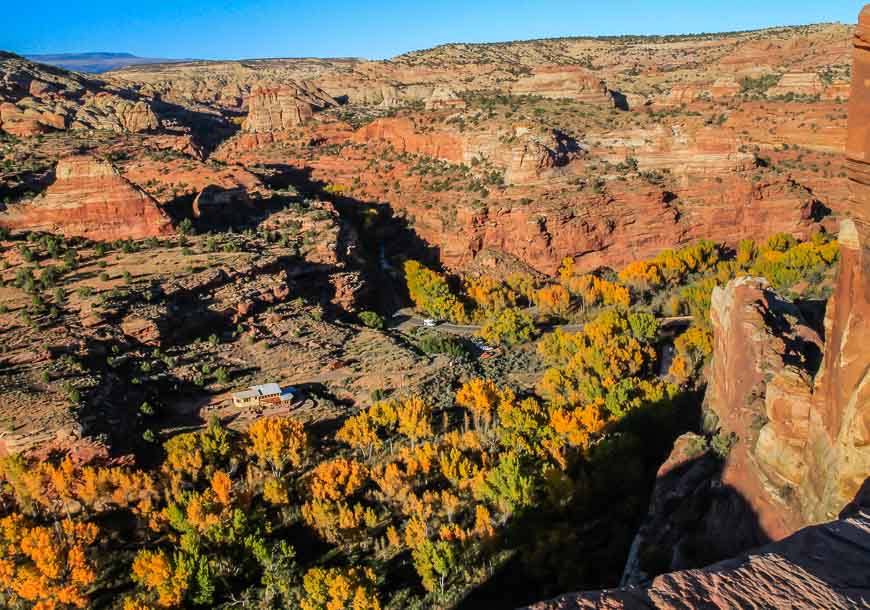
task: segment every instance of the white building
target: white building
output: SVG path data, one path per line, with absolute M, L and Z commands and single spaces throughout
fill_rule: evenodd
M 263 385 L 251 386 L 249 389 L 232 394 L 234 406 L 242 408 L 247 407 L 257 407 L 266 404 L 276 405 L 294 401 L 296 397 L 296 391 L 292 388 L 283 389 L 276 383 L 268 383 Z

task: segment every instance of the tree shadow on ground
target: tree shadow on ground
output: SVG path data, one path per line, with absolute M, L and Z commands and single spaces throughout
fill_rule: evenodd
M 291 187 L 304 197 L 332 202 L 343 220 L 339 240 L 339 249 L 344 250 L 346 245 L 355 241 L 362 250 L 362 269 L 376 291 L 377 309 L 387 316 L 408 304 L 409 300 L 402 280 L 401 263 L 408 259 L 418 260 L 430 266 L 436 267 L 440 265 L 440 249 L 428 243 L 418 235 L 407 218 L 396 214 L 388 202 L 368 201 L 328 191 L 326 183 L 313 178 L 312 169 L 308 167 L 301 168 L 284 164 L 268 164 L 263 166 L 262 180 L 272 188 L 282 189 Z
M 548 598 L 567 591 L 591 590 L 618 585 L 635 535 L 646 518 L 654 487 L 663 483 L 658 470 L 670 453 L 677 437 L 698 428 L 704 388 L 679 394 L 670 402 L 649 405 L 630 413 L 613 428 L 607 438 L 595 445 L 570 473 L 576 489 L 568 504 L 557 509 L 540 506 L 515 517 L 504 534 L 505 547 L 516 550 L 515 556 L 484 584 L 471 593 L 458 607 L 464 610 L 476 608 L 510 608 Z M 705 451 L 680 468 L 690 470 L 693 464 L 708 460 L 713 466 L 709 486 L 699 491 L 694 512 L 680 511 L 681 505 L 672 507 L 675 520 L 711 509 L 718 515 L 723 511 L 741 521 L 750 521 L 748 540 L 753 546 L 765 542 L 757 533 L 757 521 L 748 504 L 717 481 L 719 468 L 717 459 Z M 707 524 L 703 522 L 694 529 L 689 528 L 683 543 L 682 560 L 695 552 L 697 561 L 711 561 L 728 555 L 734 548 L 698 548 Z M 700 557 L 700 550 L 708 550 L 713 557 Z M 650 560 L 655 559 L 654 553 L 648 552 Z

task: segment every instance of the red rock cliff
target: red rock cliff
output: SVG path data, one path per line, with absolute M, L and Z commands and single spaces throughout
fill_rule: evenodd
M 785 311 L 791 306 L 766 290 L 760 280 L 737 279 L 713 293 L 711 311 L 715 340 L 714 356 L 705 404 L 721 431 L 738 439 L 725 464 L 721 479 L 735 489 L 752 507 L 767 537 L 779 539 L 803 526 L 832 518 L 857 492 L 870 471 L 870 353 L 865 345 L 870 338 L 870 133 L 870 7 L 863 10 L 855 37 L 853 84 L 849 110 L 848 161 L 850 197 L 843 207 L 840 231 L 841 260 L 837 283 L 825 315 L 823 356 L 815 333 L 805 326 L 798 311 Z
M 301 125 L 307 121 L 318 111 L 335 104 L 334 100 L 321 90 L 306 84 L 289 83 L 277 86 L 259 86 L 252 89 L 248 102 L 249 113 L 243 124 L 243 129 L 250 133 L 266 133 L 286 130 Z
M 0 216 L 0 225 L 10 228 L 61 233 L 68 236 L 81 236 L 96 240 L 136 239 L 171 234 L 172 226 L 169 218 L 153 198 L 121 176 L 110 163 L 87 156 L 75 156 L 61 160 L 56 167 L 56 180 L 45 193 L 28 203 L 14 205 Z

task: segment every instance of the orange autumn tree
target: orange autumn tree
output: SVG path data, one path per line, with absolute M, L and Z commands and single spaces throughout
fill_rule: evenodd
M 164 445 L 167 455 L 161 470 L 170 483 L 173 495 L 177 495 L 187 485 L 200 485 L 208 481 L 216 469 L 226 469 L 234 449 L 229 432 L 215 419 L 202 431 L 180 434 L 167 441 Z
M 431 419 L 432 407 L 420 397 L 412 396 L 401 401 L 397 409 L 398 425 L 398 433 L 407 437 L 411 442 L 415 446 L 417 442 L 432 435 Z
M 518 294 L 504 282 L 488 276 L 483 276 L 476 278 L 469 278 L 465 280 L 464 287 L 466 296 L 473 302 L 476 308 L 482 311 L 484 317 L 494 312 L 516 305 Z
M 132 567 L 132 575 L 133 581 L 152 594 L 151 602 L 160 608 L 172 608 L 181 606 L 187 594 L 191 579 L 194 575 L 193 565 L 180 554 L 171 555 L 162 550 L 158 551 L 143 550 L 136 555 Z M 151 606 L 133 598 L 128 598 L 125 602 L 125 607 L 135 607 L 134 604 L 141 604 L 146 608 Z
M 553 314 L 559 316 L 564 316 L 569 312 L 571 304 L 571 299 L 570 294 L 566 288 L 560 284 L 554 284 L 544 287 L 538 290 L 535 296 L 535 302 L 542 312 Z
M 343 538 L 362 536 L 362 527 L 371 528 L 377 524 L 377 516 L 371 507 L 364 505 L 353 497 L 369 481 L 369 469 L 362 463 L 342 458 L 338 458 L 319 464 L 311 473 L 306 486 L 311 499 L 302 505 L 302 519 L 327 541 L 337 542 Z
M 152 511 L 159 495 L 155 480 L 146 473 L 126 467 L 107 467 L 75 464 L 68 455 L 64 457 L 57 463 L 46 461 L 35 462 L 16 454 L 0 460 L 0 480 L 6 484 L 19 507 L 27 514 L 52 517 L 61 514 L 69 517 L 81 513 L 94 514 L 113 509 L 130 509 L 139 517 L 147 518 Z
M 369 459 L 375 449 L 379 449 L 383 444 L 380 437 L 377 426 L 367 412 L 362 412 L 347 419 L 342 426 L 336 435 L 336 440 L 348 444 L 351 448 L 361 450 L 365 458 Z
M 660 270 L 659 265 L 654 261 L 637 260 L 631 263 L 624 268 L 618 275 L 620 282 L 630 287 L 639 293 L 643 294 L 660 287 L 664 284 L 664 277 Z
M 456 394 L 456 404 L 469 410 L 472 415 L 475 428 L 485 430 L 490 426 L 497 406 L 501 401 L 511 401 L 515 398 L 510 390 L 500 390 L 493 381 L 479 378 L 475 378 L 465 383 Z
M 274 477 L 280 477 L 288 467 L 295 468 L 302 466 L 307 458 L 309 450 L 307 434 L 302 423 L 292 418 L 264 418 L 254 422 L 248 430 L 249 445 L 247 449 L 249 455 L 253 457 L 262 468 L 270 470 Z
M 373 451 L 383 446 L 383 440 L 397 434 L 404 436 L 414 444 L 433 435 L 431 420 L 432 408 L 429 403 L 418 396 L 412 395 L 401 398 L 379 401 L 372 405 L 368 410 L 362 411 L 347 419 L 336 435 L 336 439 L 347 444 L 353 448 L 361 450 L 366 459 L 370 458 Z
M 94 558 L 97 552 L 94 547 L 99 531 L 96 525 L 67 519 L 48 527 L 33 525 L 21 514 L 13 514 L 0 519 L 0 601 L 4 601 L 8 607 L 18 607 L 23 605 L 42 610 L 51 610 L 70 607 L 81 608 L 89 607 L 89 593 L 97 578 Z

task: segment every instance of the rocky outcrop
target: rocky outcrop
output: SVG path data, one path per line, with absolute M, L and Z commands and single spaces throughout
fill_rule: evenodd
M 144 101 L 133 102 L 108 94 L 99 94 L 93 98 L 93 106 L 108 113 L 114 114 L 123 130 L 130 132 L 140 132 L 157 130 L 162 124 L 150 106 Z
M 839 501 L 848 496 L 870 469 L 870 356 L 865 346 L 870 334 L 870 127 L 867 120 L 870 115 L 870 6 L 866 6 L 861 14 L 856 32 L 852 90 L 849 109 L 849 132 L 847 140 L 847 153 L 851 195 L 840 230 L 841 261 L 838 282 L 828 306 L 825 323 L 826 345 L 824 361 L 814 392 L 814 423 L 809 436 L 809 447 L 814 457 L 827 468 L 816 472 L 809 484 L 805 503 L 811 518 L 820 519 L 829 514 Z
M 222 188 L 211 183 L 199 193 L 194 200 L 192 209 L 194 216 L 198 218 L 217 219 L 238 214 L 252 203 L 248 192 L 244 187 L 228 188 Z
M 353 136 L 353 142 L 361 144 L 374 140 L 380 140 L 388 143 L 399 152 L 405 152 L 433 157 L 455 163 L 461 163 L 464 156 L 465 145 L 463 139 L 457 134 L 441 132 L 435 133 L 419 133 L 411 119 L 403 118 L 389 118 L 376 120 L 360 128 Z
M 435 88 L 432 93 L 425 102 L 425 108 L 428 110 L 441 110 L 445 109 L 462 110 L 466 109 L 466 103 L 451 86 L 442 85 Z
M 248 115 L 243 124 L 243 129 L 250 133 L 265 133 L 287 130 L 301 125 L 311 119 L 313 114 L 337 103 L 322 90 L 305 83 L 292 83 L 276 86 L 262 85 L 253 89 L 248 99 Z
M 600 608 L 616 609 L 651 608 L 673 610 L 688 608 L 773 608 L 812 609 L 827 608 L 850 609 L 866 608 L 870 599 L 870 493 L 864 493 L 844 509 L 838 520 L 805 528 L 785 539 L 762 547 L 747 554 L 700 569 L 674 572 L 657 577 L 649 585 L 568 595 L 530 606 L 528 610 L 572 610 Z
M 485 158 L 504 172 L 505 183 L 514 184 L 524 184 L 553 176 L 547 171 L 564 167 L 582 154 L 578 144 L 567 135 L 557 130 L 546 131 L 542 133 L 525 124 L 514 125 L 509 131 L 494 133 L 461 133 L 448 130 L 433 132 L 419 129 L 410 118 L 388 118 L 377 120 L 359 129 L 352 138 L 355 143 L 363 144 L 375 140 L 385 141 L 398 151 L 433 157 L 456 164 L 473 164 Z
M 820 342 L 793 311 L 785 321 L 772 317 L 759 303 L 773 304 L 773 299 L 761 294 L 757 280 L 754 287 L 746 280 L 735 280 L 725 288 L 714 291 L 711 310 L 716 344 L 706 404 L 724 433 L 735 435 L 738 440 L 725 465 L 724 474 L 755 509 L 766 532 L 775 540 L 803 525 L 828 519 L 854 494 L 870 470 L 870 358 L 865 345 L 870 335 L 870 186 L 870 139 L 866 119 L 870 114 L 870 6 L 863 11 L 857 31 L 847 150 L 851 193 L 840 228 L 841 261 L 836 287 L 826 309 L 824 359 L 816 363 Z M 758 418 L 760 425 L 754 425 L 750 418 Z
M 607 104 L 611 102 L 606 85 L 603 80 L 590 72 L 579 67 L 559 66 L 544 66 L 536 68 L 531 75 L 519 79 L 510 86 L 510 92 L 515 95 L 534 95 L 549 98 L 560 98 L 573 99 L 589 103 Z
M 810 428 L 818 424 L 812 420 L 812 379 L 821 362 L 822 341 L 807 325 L 798 308 L 771 291 L 763 279 L 739 278 L 713 292 L 711 311 L 714 334 L 714 353 L 705 405 L 709 418 L 707 427 L 734 441 L 723 468 L 722 481 L 733 487 L 751 506 L 765 534 L 771 539 L 779 539 L 814 521 L 801 507 L 808 472 L 827 472 L 827 476 L 836 476 L 826 465 L 816 461 L 808 446 Z M 849 500 L 840 498 L 840 506 Z
M 119 132 L 140 132 L 157 130 L 162 124 L 152 107 L 152 100 L 144 98 L 134 90 L 59 69 L 41 65 L 10 54 L 0 56 L 0 130 L 19 137 L 27 137 L 57 130 L 74 130 L 97 129 Z
M 775 97 L 787 95 L 816 96 L 820 96 L 824 93 L 825 88 L 821 79 L 817 73 L 813 72 L 811 73 L 788 73 L 784 74 L 776 85 L 767 90 L 766 95 L 769 97 Z
M 172 234 L 172 226 L 169 218 L 153 198 L 121 176 L 110 163 L 88 156 L 75 156 L 60 161 L 55 168 L 55 181 L 44 194 L 27 203 L 13 205 L 0 215 L 0 225 L 10 228 L 52 232 L 98 240 L 137 239 Z

